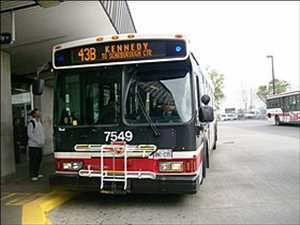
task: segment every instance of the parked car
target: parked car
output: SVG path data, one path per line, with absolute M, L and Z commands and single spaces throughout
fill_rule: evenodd
M 237 114 L 233 113 L 228 113 L 227 116 L 228 120 L 237 120 L 238 118 Z
M 224 113 L 226 114 L 221 114 L 220 117 L 221 122 L 222 121 L 237 120 L 238 118 L 238 116 L 236 114 L 232 113 Z
M 220 116 L 220 120 L 223 121 L 229 120 L 229 117 L 228 119 L 227 114 L 221 114 Z
M 249 112 L 245 113 L 244 117 L 247 119 L 252 119 L 256 118 L 256 113 L 254 112 Z

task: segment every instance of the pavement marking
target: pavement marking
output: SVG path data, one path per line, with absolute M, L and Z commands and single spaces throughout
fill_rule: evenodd
M 1 196 L 1 201 L 5 200 L 6 199 L 10 198 L 16 195 L 16 193 L 8 193 L 3 195 L 6 195 L 2 197 Z
M 53 191 L 23 205 L 22 210 L 22 224 L 52 224 L 50 220 L 48 218 L 48 213 L 52 210 L 70 199 L 75 196 L 75 193 L 69 192 L 61 192 Z
M 7 202 L 6 205 L 13 206 L 21 206 L 34 200 L 44 195 L 42 194 L 44 193 L 33 193 L 35 194 L 29 193 L 29 195 L 27 195 L 20 199 L 17 199 Z
M 6 205 L 14 205 L 16 203 L 25 199 L 31 195 L 31 193 L 16 193 L 16 197 L 15 197 L 9 201 L 4 204 Z

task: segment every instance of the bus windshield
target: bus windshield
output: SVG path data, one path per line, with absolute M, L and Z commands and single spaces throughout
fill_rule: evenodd
M 100 125 L 104 126 L 121 124 L 122 111 L 124 115 L 124 122 L 128 124 L 171 123 L 184 123 L 189 121 L 192 117 L 192 104 L 191 83 L 190 74 L 187 69 L 179 68 L 174 68 L 160 64 L 155 65 L 159 65 L 157 69 L 142 64 L 138 68 L 134 66 L 102 67 L 81 69 L 63 70 L 58 73 L 56 84 L 55 99 L 55 107 L 54 120 L 56 125 L 63 126 L 74 126 L 74 120 L 76 125 Z M 123 104 L 124 109 L 120 110 Z M 121 103 L 124 98 L 124 104 Z
M 146 116 L 148 115 L 153 123 L 181 123 L 188 122 L 192 117 L 192 107 L 190 73 L 185 70 L 173 70 L 169 68 L 165 69 L 151 70 L 139 70 L 128 74 L 131 78 L 128 87 L 126 102 L 125 118 L 127 123 L 132 124 L 140 124 L 147 123 L 147 119 Z M 145 111 L 147 115 L 143 115 Z
M 76 125 L 96 125 L 115 124 L 120 121 L 121 89 L 122 72 L 121 68 L 112 68 L 108 69 L 98 68 L 96 69 L 66 70 L 59 73 L 56 84 L 55 111 L 55 124 L 60 125 L 74 125 L 72 121 L 76 120 Z

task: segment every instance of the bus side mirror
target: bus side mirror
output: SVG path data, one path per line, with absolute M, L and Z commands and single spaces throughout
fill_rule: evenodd
M 32 92 L 35 95 L 42 95 L 43 93 L 44 85 L 45 81 L 40 79 L 36 79 L 33 81 Z
M 209 105 L 208 104 L 210 101 L 210 97 L 209 96 L 205 94 L 205 96 L 204 94 L 201 98 L 201 102 L 205 105 Z
M 214 112 L 213 107 L 209 106 L 205 105 L 207 106 L 203 106 L 200 108 L 199 115 L 199 120 L 202 122 L 210 122 L 214 121 Z

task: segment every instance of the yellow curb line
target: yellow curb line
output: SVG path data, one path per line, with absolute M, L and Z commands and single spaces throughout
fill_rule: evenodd
M 30 225 L 39 224 L 39 225 L 44 224 L 52 224 L 50 220 L 48 218 L 48 213 L 55 208 L 74 197 L 75 193 L 67 192 L 59 192 L 53 191 L 39 198 L 24 205 L 23 204 L 22 211 L 22 224 Z

